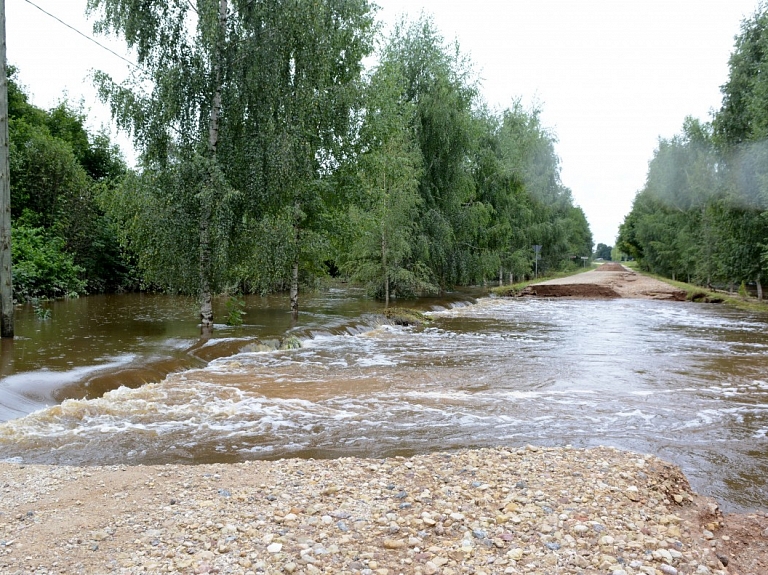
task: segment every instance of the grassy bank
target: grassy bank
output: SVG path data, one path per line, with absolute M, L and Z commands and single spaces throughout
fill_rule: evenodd
M 768 313 L 768 300 L 759 301 L 755 298 L 742 296 L 738 294 L 708 289 L 700 286 L 670 279 L 665 277 L 650 273 L 641 271 L 635 268 L 638 273 L 651 277 L 685 291 L 688 294 L 686 300 L 705 303 L 721 303 L 735 307 L 742 310 Z

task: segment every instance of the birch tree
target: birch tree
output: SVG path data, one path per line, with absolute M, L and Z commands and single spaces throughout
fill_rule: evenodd
M 413 255 L 419 210 L 423 202 L 418 192 L 419 180 L 422 173 L 421 157 L 412 129 L 415 107 L 412 103 L 404 100 L 405 82 L 400 66 L 394 62 L 385 62 L 376 69 L 369 82 L 363 126 L 361 132 L 363 151 L 358 160 L 359 176 L 363 193 L 362 201 L 350 208 L 350 219 L 358 228 L 359 232 L 348 253 L 343 268 L 356 280 L 364 283 L 371 294 L 384 300 L 386 307 L 395 292 L 401 296 L 409 296 L 437 290 L 430 282 L 430 273 L 425 264 Z
M 136 220 L 128 194 L 111 198 L 111 203 L 124 217 L 125 240 L 150 249 L 145 269 L 160 271 L 165 288 L 200 293 L 201 319 L 204 331 L 212 325 L 211 295 L 234 281 L 235 257 L 248 257 L 247 250 L 261 247 L 243 240 L 243 231 L 264 228 L 259 221 L 283 221 L 282 213 L 291 210 L 292 265 L 291 308 L 297 314 L 299 270 L 303 230 L 312 231 L 313 219 L 323 203 L 318 183 L 333 166 L 347 135 L 364 56 L 369 53 L 374 22 L 368 0 L 89 0 L 89 10 L 99 16 L 96 31 L 119 33 L 134 50 L 143 72 L 126 85 L 117 85 L 103 73 L 96 76 L 103 98 L 109 102 L 119 126 L 130 131 L 142 153 L 142 181 L 133 183 L 142 190 L 145 222 Z M 152 250 L 154 231 L 164 237 L 170 254 Z M 165 230 L 152 230 L 158 216 L 167 222 Z M 199 272 L 194 280 L 187 271 L 193 263 Z M 198 226 L 194 237 L 190 234 L 193 221 Z

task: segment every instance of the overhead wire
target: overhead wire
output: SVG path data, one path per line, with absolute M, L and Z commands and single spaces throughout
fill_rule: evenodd
M 124 61 L 134 68 L 143 72 L 141 67 L 127 59 L 123 56 L 84 33 L 44 9 L 30 0 L 23 0 L 26 2 L 73 31 L 88 40 L 117 57 Z

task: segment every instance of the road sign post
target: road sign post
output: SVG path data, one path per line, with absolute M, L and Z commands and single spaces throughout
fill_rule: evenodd
M 541 245 L 535 245 L 533 246 L 535 257 L 535 278 L 539 277 L 538 276 L 538 262 L 540 258 L 540 254 L 542 247 Z

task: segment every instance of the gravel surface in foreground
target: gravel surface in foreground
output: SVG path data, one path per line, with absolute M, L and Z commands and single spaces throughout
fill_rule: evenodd
M 421 574 L 589 573 L 667 575 L 736 573 L 717 558 L 720 518 L 715 504 L 693 494 L 679 469 L 656 458 L 607 448 L 585 449 L 528 447 L 469 450 L 381 460 L 363 459 L 257 461 L 228 465 L 71 467 L 0 464 L 0 573 L 248 573 Z

